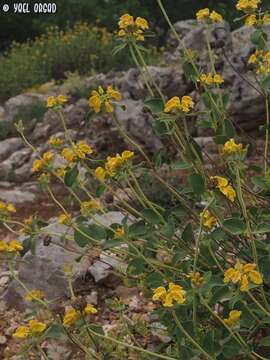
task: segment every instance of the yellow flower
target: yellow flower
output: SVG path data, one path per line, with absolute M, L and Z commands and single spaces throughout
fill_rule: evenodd
M 200 214 L 202 221 L 203 226 L 204 226 L 209 229 L 212 229 L 217 223 L 217 219 L 213 216 L 212 216 L 210 212 L 207 209 L 200 213 Z
M 66 172 L 66 167 L 64 166 L 60 166 L 62 167 L 57 168 L 55 172 L 57 173 L 55 174 L 61 178 L 62 178 L 64 177 Z
M 107 172 L 110 176 L 115 176 L 117 172 L 121 167 L 123 165 L 123 161 L 122 157 L 118 154 L 114 157 L 107 157 L 107 161 L 105 165 L 105 168 Z
M 232 310 L 231 312 L 230 310 L 229 317 L 224 319 L 224 323 L 228 326 L 231 327 L 235 326 L 240 319 L 241 315 L 242 312 L 237 310 Z
M 256 264 L 246 263 L 248 264 L 242 264 L 238 258 L 234 267 L 235 268 L 230 268 L 225 271 L 224 276 L 224 283 L 228 283 L 231 282 L 235 284 L 238 283 L 240 284 L 240 291 L 245 292 L 249 290 L 249 282 L 253 283 L 254 284 L 259 285 L 263 283 L 263 280 L 261 275 L 258 271 L 254 270 L 256 269 Z
M 204 279 L 199 272 L 192 272 L 187 276 L 191 279 L 191 283 L 195 286 L 199 286 L 203 283 Z
M 58 223 L 61 224 L 65 224 L 67 225 L 71 223 L 72 219 L 71 215 L 70 214 L 66 214 L 64 213 L 60 215 L 59 215 L 58 219 Z
M 244 148 L 243 149 L 243 144 L 236 144 L 234 139 L 231 139 L 225 143 L 223 147 L 223 154 L 228 155 L 239 153 L 243 152 Z
M 124 229 L 122 227 L 118 227 L 115 231 L 115 236 L 118 237 L 123 237 L 125 234 Z
M 156 288 L 154 291 L 152 298 L 153 301 L 161 300 L 162 301 L 164 300 L 167 294 L 166 288 L 161 286 L 161 287 Z
M 218 85 L 222 85 L 220 84 L 224 83 L 224 80 L 220 74 L 215 74 L 210 73 L 206 74 L 202 74 L 199 79 L 200 82 L 204 83 L 209 86 L 214 84 Z
M 173 283 L 169 283 L 169 286 L 167 291 L 165 287 L 159 287 L 155 289 L 152 298 L 153 301 L 161 301 L 163 306 L 166 307 L 172 307 L 174 304 L 174 302 L 178 304 L 183 304 L 185 301 L 185 297 L 186 291 L 179 285 Z
M 223 19 L 222 15 L 221 15 L 215 11 L 212 11 L 210 15 L 210 19 L 214 22 L 222 22 L 223 20 Z
M 30 331 L 34 333 L 40 333 L 44 332 L 44 331 L 46 328 L 47 327 L 45 323 L 37 321 L 38 320 L 33 319 L 28 322 Z
M 95 112 L 98 113 L 101 111 L 102 105 L 104 105 L 105 111 L 109 113 L 113 113 L 113 103 L 111 102 L 117 101 L 117 102 L 121 100 L 121 95 L 119 91 L 115 90 L 112 86 L 108 86 L 106 93 L 104 90 L 100 85 L 97 92 L 96 90 L 92 91 L 91 96 L 89 99 L 89 106 L 94 109 Z
M 16 213 L 16 209 L 14 205 L 10 203 L 9 202 L 6 206 L 6 210 L 10 213 Z
M 133 26 L 134 24 L 134 17 L 129 14 L 125 13 L 127 14 L 122 15 L 119 20 L 118 24 L 121 29 L 125 29 L 126 27 Z
M 196 13 L 197 20 L 200 21 L 204 20 L 209 17 L 210 13 L 210 12 L 209 8 L 205 8 L 200 10 Z
M 45 295 L 43 291 L 37 290 L 33 290 L 31 291 L 25 296 L 25 300 L 30 301 L 41 300 L 45 298 Z
M 100 182 L 104 182 L 107 174 L 106 175 L 106 170 L 104 168 L 100 167 L 99 167 L 95 169 L 95 176 Z
M 61 155 L 65 160 L 69 162 L 73 162 L 76 158 L 76 156 L 73 151 L 72 149 L 68 148 L 64 148 L 61 153 Z
M 194 107 L 194 103 L 191 97 L 189 96 L 183 96 L 181 100 L 181 107 L 182 111 L 186 113 L 190 111 L 190 109 Z
M 81 210 L 80 208 L 81 213 L 83 216 L 87 216 L 90 212 L 101 210 L 102 208 L 100 201 L 98 200 L 92 199 L 94 200 L 86 201 L 81 203 Z
M 48 97 L 47 102 L 47 107 L 49 108 L 53 108 L 57 106 L 60 106 L 67 102 L 68 99 L 67 98 L 65 95 L 61 95 L 61 94 L 56 97 L 54 97 L 52 96 Z
M 57 99 L 57 104 L 60 105 L 62 105 L 68 101 L 68 98 L 64 95 L 61 94 L 57 96 L 56 101 Z
M 226 196 L 231 202 L 235 202 L 234 201 L 236 197 L 236 193 L 232 186 L 230 185 L 229 185 L 226 187 L 218 189 L 224 194 L 225 198 Z
M 32 166 L 32 171 L 34 172 L 38 172 L 42 170 L 44 164 L 43 160 L 38 159 L 36 160 L 35 160 Z
M 54 146 L 59 147 L 57 146 L 61 146 L 64 142 L 65 141 L 55 136 L 51 136 L 49 140 L 48 139 L 48 144 Z
M 46 162 L 44 163 L 48 163 L 53 160 L 54 156 L 54 154 L 50 151 L 46 152 L 45 152 L 42 157 L 42 159 Z
M 97 313 L 97 309 L 92 305 L 91 304 L 87 304 L 85 308 L 84 309 L 85 314 L 95 314 Z
M 102 101 L 101 103 L 101 98 L 98 92 L 94 90 L 93 92 L 92 90 L 91 97 L 89 99 L 89 106 L 93 108 L 96 113 L 99 113 L 101 109 L 101 107 Z
M 255 14 L 252 14 L 248 16 L 247 17 L 245 20 L 245 25 L 250 26 L 251 26 L 255 25 L 257 21 L 256 16 Z
M 174 110 L 179 110 L 185 112 L 185 113 L 190 111 L 190 109 L 194 107 L 194 103 L 191 97 L 187 96 L 183 96 L 180 101 L 180 98 L 176 96 L 167 101 L 167 102 L 165 105 L 164 111 L 165 113 L 169 113 L 173 111 Z
M 0 252 L 4 252 L 8 251 L 8 244 L 2 240 L 0 240 Z
M 122 152 L 121 156 L 123 160 L 129 160 L 134 157 L 134 152 L 127 150 L 126 150 Z
M 76 321 L 80 319 L 81 315 L 80 312 L 71 307 L 65 313 L 65 315 L 63 321 L 63 325 L 65 326 L 69 326 L 73 325 Z
M 16 338 L 26 338 L 28 337 L 30 333 L 30 329 L 26 326 L 19 326 L 13 334 L 12 336 Z
M 216 185 L 216 186 L 220 191 L 222 193 L 233 203 L 236 197 L 236 193 L 232 186 L 229 183 L 227 179 L 222 177 L 216 176 L 211 176 L 210 179 L 215 181 Z
M 51 97 L 48 97 L 47 102 L 47 106 L 48 108 L 52 108 L 56 106 L 57 105 L 57 101 L 56 100 L 53 96 L 49 96 Z
M 135 21 L 136 25 L 143 30 L 145 30 L 149 29 L 149 25 L 147 20 L 145 18 L 137 17 Z
M 261 1 L 259 0 L 239 0 L 236 6 L 237 10 L 256 10 Z
M 73 144 L 73 147 L 74 151 L 79 158 L 81 159 L 85 159 L 86 155 L 91 154 L 93 153 L 93 149 L 84 141 L 79 141 L 77 144 Z
M 13 240 L 9 242 L 8 245 L 8 251 L 11 252 L 17 252 L 23 250 L 23 247 L 21 243 L 16 240 Z
M 264 14 L 263 19 L 262 17 L 262 21 L 264 25 L 270 23 L 270 14 Z

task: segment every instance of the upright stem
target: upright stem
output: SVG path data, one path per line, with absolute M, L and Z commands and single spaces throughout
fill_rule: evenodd
M 266 116 L 266 123 L 265 140 L 264 157 L 264 171 L 265 175 L 267 173 L 268 165 L 268 157 L 269 139 L 269 125 L 270 121 L 269 108 L 269 103 L 268 94 L 266 94 L 265 97 Z

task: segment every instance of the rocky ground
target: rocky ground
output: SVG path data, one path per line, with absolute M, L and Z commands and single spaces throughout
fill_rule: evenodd
M 31 171 L 31 166 L 37 155 L 23 142 L 14 129 L 14 125 L 21 117 L 26 123 L 26 136 L 41 154 L 47 150 L 46 141 L 51 134 L 63 135 L 61 124 L 55 113 L 44 107 L 47 96 L 62 93 L 69 95 L 70 100 L 65 112 L 68 127 L 72 129 L 74 139 L 88 139 L 100 157 L 119 152 L 128 146 L 113 126 L 109 117 L 104 115 L 97 116 L 91 122 L 87 122 L 88 104 L 86 93 L 100 85 L 112 85 L 121 91 L 126 110 L 118 108 L 116 114 L 119 120 L 129 133 L 150 155 L 162 149 L 169 148 L 169 144 L 164 140 L 159 139 L 153 130 L 153 119 L 144 107 L 144 103 L 147 93 L 139 72 L 134 68 L 126 72 L 104 74 L 100 74 L 87 78 L 76 78 L 75 84 L 67 82 L 62 85 L 48 84 L 40 88 L 39 93 L 26 93 L 13 97 L 0 106 L 0 152 L 0 200 L 16 204 L 18 218 L 23 219 L 36 212 L 44 219 L 48 220 L 53 231 L 60 234 L 53 240 L 57 243 L 65 229 L 56 225 L 55 217 L 58 211 L 48 198 L 36 184 L 34 176 Z M 244 139 L 248 142 L 255 142 L 258 148 L 251 153 L 248 161 L 255 164 L 262 160 L 261 153 L 262 145 L 260 140 L 255 140 L 259 125 L 265 122 L 265 106 L 263 97 L 243 79 L 242 75 L 247 73 L 247 60 L 255 48 L 249 41 L 251 29 L 246 27 L 230 32 L 229 25 L 213 28 L 211 34 L 211 44 L 217 55 L 217 69 L 225 79 L 225 87 L 229 89 L 230 97 L 228 108 L 228 116 L 238 129 L 240 134 L 245 131 Z M 104 253 L 103 258 L 96 259 L 94 263 L 84 263 L 81 269 L 77 269 L 77 293 L 91 298 L 91 302 L 102 308 L 105 298 L 122 297 L 127 309 L 127 317 L 133 313 L 140 314 L 147 322 L 148 310 L 153 304 L 147 303 L 138 289 L 125 289 L 117 277 L 113 275 L 112 269 L 120 264 L 117 259 L 110 262 Z M 63 265 L 67 262 L 74 263 L 77 256 L 77 249 L 67 252 L 57 245 L 43 247 L 43 238 L 39 238 L 36 255 L 27 254 L 17 270 L 21 279 L 29 286 L 42 287 L 45 292 L 64 301 L 68 299 L 66 280 L 63 273 Z M 17 324 L 21 322 L 25 308 L 21 289 L 13 282 L 7 269 L 2 265 L 0 276 L 0 358 L 16 360 L 17 344 L 10 336 Z M 149 67 L 150 72 L 161 88 L 166 97 L 192 95 L 200 110 L 199 94 L 192 83 L 186 80 L 183 69 L 179 62 L 180 50 L 172 36 L 168 35 L 168 50 L 164 56 L 164 62 L 161 66 Z M 205 71 L 209 62 L 203 39 L 204 30 L 190 21 L 181 21 L 176 24 L 176 29 L 188 47 L 198 51 L 200 64 Z M 190 125 L 196 140 L 203 150 L 206 163 L 210 166 L 214 165 L 217 148 L 209 134 L 194 128 L 194 118 Z M 50 352 L 56 354 L 51 359 L 82 359 L 81 354 L 75 354 L 74 349 L 54 344 Z M 96 320 L 108 327 L 117 322 L 117 315 L 106 306 Z M 101 221 L 110 222 L 121 219 L 122 213 L 112 212 Z M 162 336 L 154 332 L 151 336 L 153 343 Z M 55 281 L 55 288 L 50 287 L 52 275 Z M 0 229 L 2 237 L 8 236 L 4 229 Z M 175 172 L 174 177 L 179 180 L 182 174 Z M 248 81 L 255 81 L 250 75 Z M 270 36 L 270 26 L 266 29 Z M 60 190 L 60 196 L 66 196 Z M 46 267 L 46 277 L 43 276 Z M 85 278 L 86 273 L 91 277 Z M 5 140 L 4 131 L 7 132 Z

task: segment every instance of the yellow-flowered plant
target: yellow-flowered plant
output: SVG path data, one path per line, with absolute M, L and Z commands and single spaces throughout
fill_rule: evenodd
M 42 334 L 45 330 L 47 326 L 46 324 L 35 319 L 33 319 L 29 321 L 27 326 L 19 326 L 13 334 L 13 337 L 18 338 L 26 338 L 32 336 L 38 336 Z
M 232 202 L 234 202 L 234 201 L 236 197 L 236 193 L 234 189 L 226 178 L 218 176 L 211 176 L 210 179 L 215 183 L 217 188 L 219 189 L 222 194 Z
M 223 22 L 223 18 L 222 15 L 215 11 L 212 11 L 210 12 L 209 8 L 205 8 L 200 10 L 196 13 L 197 20 L 200 21 L 206 21 L 204 20 L 215 22 Z
M 47 102 L 47 107 L 50 108 L 56 108 L 60 106 L 63 106 L 68 100 L 68 98 L 64 95 L 61 94 L 55 97 L 53 96 L 48 97 Z
M 153 301 L 161 301 L 163 306 L 166 307 L 173 307 L 174 304 L 182 304 L 185 302 L 186 298 L 185 299 L 186 292 L 183 288 L 182 286 L 173 283 L 169 283 L 168 289 L 162 286 L 155 289 L 152 297 Z
M 102 86 L 99 86 L 98 90 L 93 90 L 89 99 L 89 106 L 97 113 L 102 112 L 100 111 L 104 109 L 107 113 L 111 113 L 115 110 L 113 105 L 118 102 L 121 101 L 121 95 L 119 91 L 115 90 L 112 86 L 108 86 L 107 90 L 105 91 Z
M 261 0 L 239 0 L 236 5 L 237 10 L 245 11 L 256 10 L 261 2 Z
M 257 49 L 256 50 L 249 58 L 247 63 L 255 65 L 257 74 L 262 75 L 269 74 L 270 72 L 270 51 L 265 51 Z
M 25 300 L 30 301 L 43 300 L 45 297 L 45 293 L 43 291 L 36 289 L 34 290 L 33 290 L 27 293 L 25 297 Z
M 39 159 L 35 160 L 32 166 L 32 171 L 35 172 L 39 172 L 43 170 L 52 163 L 52 162 L 54 158 L 54 154 L 52 151 L 48 151 L 43 154 L 41 159 Z
M 242 154 L 245 150 L 244 145 L 240 143 L 241 144 L 236 144 L 234 139 L 230 139 L 224 144 L 223 149 L 223 154 L 225 155 Z
M 218 223 L 216 218 L 215 218 L 207 209 L 200 213 L 202 224 L 203 226 L 210 230 Z
M 149 29 L 149 25 L 147 20 L 146 19 L 141 17 L 137 17 L 136 19 L 131 15 L 127 13 L 120 17 L 118 24 L 119 26 L 118 36 L 127 40 L 144 41 L 145 37 L 144 35 L 145 31 Z
M 208 86 L 215 85 L 220 85 L 224 83 L 224 80 L 220 74 L 215 74 L 209 73 L 207 74 L 202 74 L 199 79 L 199 81 L 203 84 L 210 85 Z
M 235 266 L 230 268 L 225 271 L 224 276 L 224 283 L 228 283 L 239 284 L 240 286 L 240 291 L 245 292 L 249 291 L 250 287 L 250 284 L 260 285 L 264 282 L 263 281 L 261 274 L 256 270 L 256 264 L 252 263 L 248 263 L 244 264 L 238 259 L 236 262 Z
M 175 96 L 166 102 L 164 110 L 165 113 L 170 113 L 174 111 L 179 111 L 184 113 L 188 113 L 194 106 L 195 105 L 191 97 L 189 96 L 184 96 L 180 99 L 179 97 Z
M 239 322 L 242 312 L 238 310 L 232 310 L 231 312 L 230 310 L 229 317 L 224 319 L 224 323 L 228 326 L 231 327 L 235 326 Z
M 201 272 L 196 271 L 195 272 L 191 272 L 188 276 L 190 279 L 193 286 L 197 287 L 203 284 L 204 280 L 204 277 L 199 273 Z

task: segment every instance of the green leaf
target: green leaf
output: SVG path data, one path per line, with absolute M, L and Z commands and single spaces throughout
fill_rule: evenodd
M 88 233 L 88 231 L 87 227 L 81 226 L 80 226 L 75 230 L 74 235 L 74 239 L 78 246 L 83 247 L 84 247 L 93 241 L 87 237 Z
M 102 226 L 95 224 L 91 224 L 87 227 L 87 231 L 88 235 L 89 235 L 96 240 L 100 240 L 98 241 L 105 239 L 107 234 L 106 229 Z
M 259 234 L 268 233 L 270 232 L 270 224 L 268 223 L 261 223 L 259 224 L 258 224 L 254 231 L 255 234 Z
M 269 190 L 269 187 L 264 176 L 253 176 L 251 179 L 251 180 L 253 183 L 255 185 L 259 188 L 265 190 Z
M 262 31 L 261 29 L 257 29 L 250 35 L 250 39 L 252 43 L 259 47 L 260 49 L 264 49 L 266 45 L 267 38 L 267 34 Z
M 145 235 L 147 231 L 146 225 L 145 225 L 144 221 L 141 220 L 141 221 L 135 223 L 130 226 L 128 230 L 128 235 L 131 237 L 136 237 Z
M 235 235 L 241 234 L 245 232 L 246 228 L 246 224 L 240 219 L 238 218 L 228 218 L 230 219 L 226 219 L 223 223 L 224 228 L 231 233 Z
M 43 336 L 45 338 L 59 339 L 61 337 L 66 334 L 66 333 L 62 325 L 57 324 L 53 324 L 49 327 L 48 327 Z
M 161 223 L 162 219 L 161 215 L 159 215 L 152 209 L 149 208 L 145 209 L 141 212 L 142 216 L 145 220 L 151 224 L 157 225 Z
M 194 240 L 194 236 L 193 232 L 192 225 L 191 223 L 188 223 L 185 228 L 182 234 L 182 239 L 188 244 L 192 243 Z
M 198 195 L 202 195 L 204 193 L 205 189 L 205 182 L 203 176 L 197 173 L 192 173 L 194 174 L 189 175 L 189 181 L 191 186 L 194 193 Z
M 261 84 L 262 88 L 267 89 L 269 89 L 270 87 L 270 75 L 266 77 L 262 80 Z
M 160 286 L 164 285 L 164 281 L 163 277 L 158 273 L 157 272 L 150 274 L 146 277 L 145 282 L 148 287 L 152 288 L 156 288 Z
M 197 81 L 197 75 L 196 70 L 195 70 L 193 65 L 192 64 L 188 62 L 184 62 L 183 67 L 183 69 L 185 76 L 187 79 L 192 81 L 195 82 Z
M 127 269 L 127 273 L 130 275 L 134 275 L 135 276 L 140 275 L 144 273 L 145 273 L 145 271 L 146 263 L 141 259 L 134 259 L 130 261 Z
M 101 335 L 105 335 L 105 334 L 102 327 L 98 325 L 97 325 L 92 324 L 88 326 L 88 328 L 96 333 Z
M 156 114 L 164 111 L 164 105 L 162 100 L 158 98 L 154 98 L 156 99 L 151 99 L 147 100 L 144 102 L 144 106 L 148 109 L 154 114 Z
M 79 226 L 75 229 L 74 238 L 75 242 L 81 247 L 84 247 L 95 240 L 99 241 L 105 239 L 107 234 L 105 228 L 95 224 L 92 224 L 88 226 L 82 226 L 84 225 Z M 90 239 L 92 238 L 93 240 Z
M 266 336 L 268 337 L 265 337 L 261 340 L 259 344 L 261 345 L 259 346 L 270 347 L 270 336 Z
M 64 177 L 64 182 L 67 187 L 71 187 L 75 181 L 79 173 L 77 165 L 74 166 L 74 167 L 67 171 Z
M 172 169 L 181 170 L 183 170 L 188 169 L 193 167 L 193 165 L 189 163 L 185 162 L 177 162 L 173 164 L 172 165 Z
M 162 230 L 160 230 L 162 234 L 169 238 L 172 238 L 175 232 L 175 225 L 173 221 L 170 221 L 164 225 L 161 229 Z

